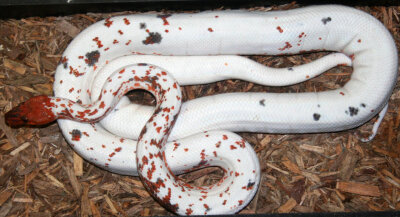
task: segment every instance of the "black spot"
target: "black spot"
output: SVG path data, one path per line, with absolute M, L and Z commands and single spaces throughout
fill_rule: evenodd
M 145 29 L 146 27 L 146 23 L 140 23 L 140 29 Z
M 289 71 L 293 71 L 293 69 L 294 68 L 291 67 L 287 68 Z
M 141 66 L 147 66 L 149 64 L 145 63 L 139 63 L 136 65 Z
M 362 103 L 359 105 L 364 108 L 366 107 L 366 104 Z
M 314 120 L 317 121 L 320 119 L 321 115 L 317 113 L 314 113 L 313 116 Z
M 68 63 L 67 62 L 63 63 L 64 70 L 65 69 L 69 68 L 68 67 Z
M 72 140 L 75 141 L 79 141 L 82 135 L 81 131 L 77 129 L 73 129 L 75 130 L 72 130 L 71 134 L 72 136 Z
M 87 59 L 86 62 L 88 66 L 94 66 L 98 61 L 100 57 L 100 52 L 97 50 L 93 51 L 89 53 L 85 53 L 87 54 L 85 55 Z
M 350 116 L 354 116 L 357 115 L 359 110 L 358 109 L 358 108 L 353 107 L 349 107 L 349 112 Z
M 320 108 L 320 104 L 317 104 L 317 107 Z
M 254 186 L 255 184 L 255 182 L 248 181 L 250 182 L 247 184 L 247 188 L 250 188 Z
M 328 22 L 332 21 L 331 17 L 328 17 L 324 18 L 321 20 L 325 26 Z
M 79 98 L 76 102 L 79 104 L 82 104 L 82 102 Z
M 259 103 L 261 106 L 265 106 L 265 99 L 263 99 L 259 101 Z
M 161 42 L 162 38 L 160 33 L 154 32 L 150 32 L 148 36 L 145 40 L 141 41 L 143 42 L 143 44 L 147 45 L 157 43 L 159 44 Z

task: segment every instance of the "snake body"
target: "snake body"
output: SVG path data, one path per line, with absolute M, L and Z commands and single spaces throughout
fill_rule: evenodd
M 151 107 L 131 104 L 124 97 L 113 111 L 99 123 L 81 123 L 70 120 L 58 120 L 59 125 L 65 137 L 75 150 L 86 159 L 103 168 L 120 174 L 137 175 L 139 171 L 145 185 L 164 206 L 179 214 L 203 214 L 234 213 L 248 204 L 257 189 L 259 178 L 259 166 L 254 152 L 248 144 L 235 134 L 220 130 L 277 133 L 297 133 L 341 131 L 359 126 L 369 120 L 385 107 L 397 78 L 397 51 L 391 35 L 379 21 L 364 12 L 344 6 L 330 5 L 326 6 L 314 6 L 286 11 L 270 12 L 222 11 L 165 15 L 144 14 L 113 17 L 97 23 L 84 30 L 71 43 L 65 51 L 57 69 L 54 87 L 55 96 L 86 104 L 96 101 L 99 97 L 104 83 L 112 83 L 111 75 L 125 66 L 144 62 L 156 65 L 171 73 L 180 85 L 207 83 L 230 78 L 249 80 L 260 84 L 277 86 L 294 84 L 308 79 L 336 65 L 353 65 L 352 78 L 342 87 L 335 90 L 311 93 L 231 93 L 205 97 L 185 102 L 172 130 L 165 130 L 170 142 L 163 146 L 156 145 L 167 137 L 156 137 L 153 145 L 145 144 L 148 148 L 136 150 L 136 140 L 143 141 L 143 126 L 154 135 L 172 122 L 164 117 L 154 119 L 153 112 L 161 112 Z M 306 65 L 279 69 L 268 68 L 238 55 L 273 55 L 292 54 L 322 50 L 338 52 Z M 217 185 L 201 188 L 186 186 L 165 169 L 165 165 L 149 159 L 164 159 L 173 173 L 177 174 L 210 165 L 222 166 L 226 171 L 224 178 Z M 144 131 L 146 141 L 151 141 L 150 137 Z M 161 150 L 162 156 L 152 149 Z M 138 154 L 138 165 L 135 159 L 134 154 Z M 158 102 L 163 101 L 155 94 Z

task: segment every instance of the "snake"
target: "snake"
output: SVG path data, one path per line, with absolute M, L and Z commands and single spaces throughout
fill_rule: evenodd
M 6 114 L 6 122 L 11 126 L 44 124 L 46 117 L 59 116 L 58 123 L 64 136 L 73 149 L 85 159 L 106 170 L 125 175 L 139 175 L 148 190 L 158 202 L 172 212 L 182 215 L 236 213 L 245 207 L 254 197 L 260 182 L 260 167 L 256 154 L 249 143 L 233 132 L 292 133 L 313 133 L 342 131 L 360 126 L 379 114 L 381 121 L 397 79 L 398 61 L 396 46 L 390 33 L 377 19 L 366 13 L 351 7 L 336 5 L 323 5 L 300 8 L 284 11 L 260 11 L 230 10 L 175 14 L 154 14 L 150 13 L 116 16 L 95 23 L 76 36 L 63 53 L 55 74 L 54 91 L 55 98 L 44 97 L 32 98 L 31 103 L 23 103 Z M 189 100 L 181 105 L 180 85 L 204 84 L 227 79 L 239 79 L 270 86 L 285 86 L 305 81 L 317 76 L 329 69 L 339 65 L 353 66 L 350 80 L 341 88 L 318 92 L 292 93 L 226 93 Z M 251 60 L 242 55 L 288 55 L 331 50 L 328 55 L 307 64 L 283 68 L 270 68 Z M 196 187 L 183 182 L 176 175 L 208 166 L 217 166 L 223 168 L 224 176 L 218 183 L 210 186 Z M 125 82 L 130 84 L 132 80 L 148 83 L 137 85 L 153 93 L 157 103 L 156 107 L 131 103 L 123 94 L 133 88 L 124 86 Z M 123 77 L 133 71 L 142 72 L 142 77 Z M 77 111 L 81 121 L 70 120 Z M 54 105 L 64 109 L 55 113 Z M 101 103 L 108 96 L 111 103 Z M 172 100 L 167 92 L 174 90 Z M 48 99 L 62 101 L 65 108 L 59 102 Z

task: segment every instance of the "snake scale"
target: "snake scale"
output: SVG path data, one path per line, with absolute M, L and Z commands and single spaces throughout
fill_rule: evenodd
M 250 202 L 259 185 L 260 169 L 257 157 L 250 145 L 240 137 L 229 131 L 276 133 L 303 133 L 340 131 L 356 127 L 369 120 L 385 108 L 397 78 L 397 51 L 391 35 L 379 21 L 366 13 L 349 7 L 334 5 L 308 7 L 286 11 L 259 12 L 255 11 L 211 11 L 189 14 L 142 14 L 113 17 L 96 23 L 83 31 L 73 40 L 65 51 L 56 72 L 54 87 L 55 97 L 35 97 L 6 114 L 6 121 L 11 126 L 42 124 L 60 117 L 58 123 L 66 139 L 81 156 L 100 167 L 119 174 L 139 175 L 147 189 L 160 203 L 171 211 L 183 215 L 236 213 Z M 279 86 L 294 84 L 307 80 L 337 65 L 353 66 L 352 78 L 341 88 L 322 92 L 302 93 L 229 93 L 199 98 L 182 104 L 179 85 L 202 84 L 232 78 L 245 80 L 264 85 Z M 238 55 L 287 55 L 313 51 L 337 51 L 318 60 L 304 65 L 286 68 L 269 68 Z M 219 182 L 211 186 L 197 187 L 188 185 L 174 175 L 209 166 L 220 166 L 226 174 Z M 136 88 L 148 90 L 156 96 L 157 108 L 133 104 L 123 95 L 128 91 Z M 67 119 L 78 119 L 87 123 Z

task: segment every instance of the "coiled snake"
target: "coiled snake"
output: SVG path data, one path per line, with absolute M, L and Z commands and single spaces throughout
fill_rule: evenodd
M 391 35 L 379 21 L 364 12 L 344 6 L 329 5 L 274 12 L 221 11 L 186 14 L 159 15 L 145 14 L 114 17 L 99 22 L 82 31 L 71 43 L 65 51 L 57 69 L 54 87 L 55 96 L 70 100 L 42 97 L 36 97 L 6 114 L 7 124 L 15 126 L 34 124 L 43 124 L 48 116 L 85 120 L 93 123 L 83 123 L 70 120 L 57 120 L 64 135 L 75 151 L 86 159 L 103 168 L 116 173 L 141 176 L 145 186 L 165 207 L 180 215 L 236 213 L 250 202 L 258 186 L 260 174 L 257 158 L 250 145 L 231 131 L 278 133 L 299 133 L 340 131 L 356 127 L 369 120 L 385 107 L 397 79 L 397 52 Z M 353 65 L 352 78 L 341 89 L 312 93 L 232 93 L 205 97 L 185 102 L 178 117 L 180 98 L 179 85 L 200 84 L 231 78 L 242 79 L 265 85 L 281 86 L 305 81 L 338 64 Z M 278 69 L 268 68 L 238 55 L 263 54 L 271 55 L 293 54 L 318 50 L 338 51 L 314 62 L 300 66 Z M 223 167 L 225 177 L 216 185 L 204 187 L 194 187 L 184 183 L 172 175 L 211 165 Z M 147 89 L 155 95 L 158 103 L 157 108 L 131 104 L 124 96 L 114 110 L 108 106 L 116 102 L 114 98 L 135 87 Z M 38 114 L 44 114 L 44 119 L 38 118 Z M 140 142 L 136 151 L 136 144 L 139 136 Z M 103 113 L 110 113 L 103 119 Z M 175 126 L 170 130 L 176 117 Z M 163 147 L 169 134 L 168 143 Z M 37 110 L 45 105 L 44 110 Z

